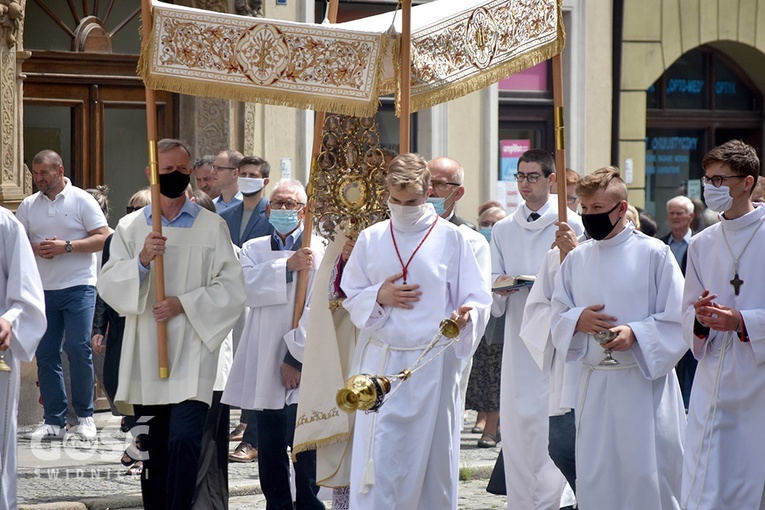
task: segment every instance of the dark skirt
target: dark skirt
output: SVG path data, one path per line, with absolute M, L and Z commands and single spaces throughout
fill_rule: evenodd
M 466 395 L 466 408 L 482 412 L 498 411 L 500 406 L 500 385 L 503 345 L 502 343 L 494 343 L 489 345 L 484 337 L 481 341 L 473 357 L 473 363 Z

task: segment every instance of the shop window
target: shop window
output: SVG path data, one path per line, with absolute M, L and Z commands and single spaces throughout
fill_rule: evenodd
M 703 199 L 700 180 L 702 175 L 701 160 L 710 149 L 732 139 L 740 139 L 760 150 L 763 145 L 762 128 L 764 118 L 761 109 L 762 97 L 745 72 L 725 55 L 710 47 L 700 47 L 682 55 L 646 92 L 646 100 L 645 209 L 657 219 L 660 236 L 670 231 L 666 216 L 666 202 L 675 195 L 684 194 L 692 198 Z

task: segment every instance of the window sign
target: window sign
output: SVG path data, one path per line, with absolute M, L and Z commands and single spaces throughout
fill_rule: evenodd
M 689 52 L 676 61 L 665 73 L 666 92 L 666 107 L 681 109 L 706 109 L 706 79 L 704 56 L 703 52 Z
M 687 196 L 690 198 L 695 198 L 700 199 L 702 198 L 701 189 L 701 179 L 690 179 L 687 184 Z
M 522 199 L 518 190 L 518 184 L 514 181 L 499 181 L 497 187 L 497 201 L 500 202 L 508 214 L 514 213 L 520 206 Z
M 514 182 L 518 167 L 518 160 L 523 153 L 531 148 L 531 140 L 527 139 L 511 139 L 507 140 L 500 140 L 500 147 L 501 151 L 500 160 L 500 181 L 509 181 Z
M 714 67 L 715 73 L 715 105 L 716 109 L 727 110 L 754 110 L 756 106 L 753 95 L 746 84 L 737 76 L 733 72 L 729 67 L 719 60 L 717 60 Z
M 680 194 L 690 195 L 691 186 L 697 186 L 695 193 L 700 194 L 701 161 L 705 152 L 704 130 L 691 130 L 648 128 L 646 142 L 646 210 L 655 217 L 661 232 L 666 232 L 668 227 L 666 219 L 666 204 L 668 200 Z M 695 185 L 689 184 L 695 180 Z

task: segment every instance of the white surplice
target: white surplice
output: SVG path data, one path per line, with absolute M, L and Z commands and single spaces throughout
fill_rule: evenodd
M 357 413 L 352 454 L 350 509 L 397 509 L 403 510 L 423 508 L 456 509 L 459 461 L 459 434 L 461 418 L 458 414 L 460 360 L 470 355 L 483 332 L 491 299 L 481 271 L 468 242 L 455 226 L 438 217 L 430 204 L 425 204 L 423 216 L 412 226 L 401 226 L 394 220 L 394 233 L 399 252 L 405 264 L 434 221 L 438 222 L 411 261 L 408 268 L 407 283 L 420 285 L 421 296 L 411 309 L 382 306 L 377 303 L 377 294 L 385 279 L 403 270 L 393 244 L 389 221 L 381 222 L 361 232 L 343 273 L 342 288 L 347 296 L 344 305 L 356 326 L 365 330 L 369 338 L 359 343 L 356 352 L 356 373 L 395 374 L 412 365 L 437 332 L 440 321 L 463 305 L 472 306 L 470 320 L 461 331 L 458 340 L 441 355 L 412 375 L 381 408 L 378 413 Z
M 765 461 L 765 442 L 762 438 L 762 427 L 765 422 L 765 290 L 765 271 L 761 265 L 765 248 L 765 207 L 759 205 L 754 211 L 734 220 L 724 219 L 693 237 L 689 245 L 683 308 L 683 334 L 698 361 L 689 407 L 682 486 L 683 503 L 689 509 L 765 509 Z M 728 334 L 728 349 L 721 355 L 725 333 L 712 330 L 708 339 L 700 339 L 693 334 L 694 311 L 693 304 L 705 289 L 718 296 L 715 302 L 741 311 L 750 341 L 742 343 L 735 331 Z M 741 256 L 738 274 L 743 283 L 737 297 L 730 282 L 734 277 L 733 259 L 723 238 L 723 229 L 734 255 L 739 256 L 751 237 L 751 242 Z
M 523 313 L 529 290 L 523 289 L 509 296 L 494 295 L 492 314 L 499 317 L 506 312 L 506 319 L 501 377 L 500 415 L 506 484 L 509 508 L 525 510 L 544 510 L 560 508 L 561 498 L 566 482 L 562 474 L 550 459 L 548 452 L 548 430 L 549 376 L 540 369 L 520 336 Z M 521 274 L 536 275 L 545 256 L 553 243 L 558 227 L 553 224 L 558 220 L 557 197 L 552 195 L 547 204 L 538 211 L 542 215 L 535 221 L 526 221 L 530 211 L 523 205 L 512 215 L 495 224 L 491 237 L 492 260 L 492 281 L 500 275 L 515 276 Z M 568 222 L 578 236 L 584 232 L 580 216 L 569 212 Z
M 685 414 L 674 366 L 687 349 L 680 327 L 683 277 L 669 247 L 657 239 L 647 237 L 630 225 L 611 239 L 585 242 L 568 254 L 556 278 L 553 300 L 552 336 L 555 346 L 570 361 L 582 361 L 576 410 L 577 428 L 577 499 L 582 509 L 665 510 L 678 509 L 685 425 Z M 574 330 L 585 306 L 606 304 L 602 312 L 617 317 L 616 325 L 629 325 L 637 340 L 628 351 L 613 351 L 612 356 L 621 363 L 613 367 L 602 367 L 597 364 L 604 358 L 603 349 L 593 336 Z
M 288 351 L 299 362 L 303 362 L 305 331 L 299 329 L 304 327 L 306 320 L 302 320 L 298 330 L 292 327 L 298 272 L 292 272 L 291 282 L 287 281 L 287 260 L 294 254 L 295 250 L 272 250 L 272 236 L 264 236 L 248 241 L 243 245 L 240 256 L 245 282 L 247 312 L 242 336 L 234 356 L 234 361 L 221 402 L 249 410 L 282 409 L 285 405 L 297 403 L 300 389 L 288 389 L 283 386 L 281 376 L 281 367 Z M 316 270 L 320 264 L 325 248 L 320 239 L 314 236 L 310 244 L 314 257 L 314 266 L 309 272 L 304 318 L 308 316 L 308 306 Z
M 167 321 L 169 365 L 169 378 L 160 379 L 158 369 L 157 326 L 152 310 L 155 299 L 154 274 L 148 274 L 142 280 L 139 276 L 139 254 L 151 229 L 142 213 L 131 214 L 121 220 L 115 232 L 110 249 L 110 258 L 100 273 L 97 286 L 99 294 L 109 305 L 126 318 L 121 357 L 118 388 L 115 401 L 132 404 L 155 405 L 178 403 L 187 400 L 197 400 L 210 404 L 217 372 L 219 348 L 241 314 L 245 299 L 241 265 L 236 258 L 225 222 L 215 214 L 202 208 L 190 228 L 164 227 L 163 234 L 167 239 L 164 261 L 166 296 L 178 296 L 185 312 Z
M 0 509 L 15 509 L 17 504 L 17 417 L 20 386 L 20 362 L 30 362 L 34 356 L 36 348 L 46 329 L 46 322 L 44 292 L 32 249 L 23 226 L 7 208 L 0 207 L 0 317 L 10 322 L 12 335 L 9 348 L 2 357 L 10 368 L 11 372 L 0 372 L 0 407 L 2 414 L 0 425 Z
M 576 392 L 580 367 L 578 363 L 566 363 L 563 355 L 555 350 L 550 332 L 551 326 L 551 303 L 556 275 L 560 269 L 560 250 L 556 247 L 547 252 L 537 275 L 537 279 L 529 292 L 524 311 L 520 335 L 537 365 L 549 378 L 549 405 L 548 412 L 549 416 L 562 415 L 576 407 Z

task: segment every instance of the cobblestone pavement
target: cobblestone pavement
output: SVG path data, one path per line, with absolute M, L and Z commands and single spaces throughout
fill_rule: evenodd
M 119 418 L 99 412 L 95 417 L 100 436 L 93 444 L 84 442 L 69 434 L 64 441 L 33 443 L 21 436 L 34 427 L 23 428 L 19 432 L 18 490 L 20 509 L 56 508 L 62 510 L 71 509 L 141 508 L 139 477 L 126 475 L 126 469 L 118 462 L 128 440 L 119 430 Z M 500 448 L 479 449 L 476 445 L 479 435 L 463 432 L 461 440 L 461 477 L 467 479 L 459 483 L 459 508 L 466 510 L 486 510 L 506 507 L 505 498 L 487 493 L 485 487 Z M 242 509 L 265 509 L 265 500 L 260 492 L 257 463 L 229 464 L 230 508 L 234 510 Z M 475 415 L 470 415 L 465 423 L 471 423 Z

